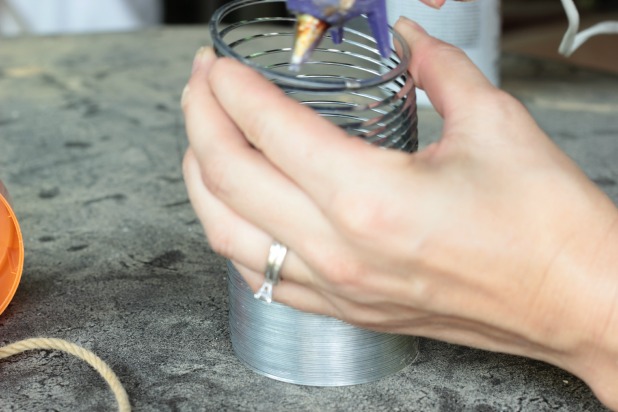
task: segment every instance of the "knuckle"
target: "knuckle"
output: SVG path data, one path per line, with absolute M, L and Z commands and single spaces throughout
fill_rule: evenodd
M 432 45 L 424 50 L 424 55 L 420 62 L 422 64 L 426 64 L 430 65 L 434 62 L 450 62 L 450 64 L 456 64 L 464 66 L 468 64 L 468 60 L 465 52 L 459 48 L 449 43 L 447 43 L 435 38 L 426 39 L 428 45 Z
M 208 243 L 213 251 L 218 254 L 228 258 L 233 258 L 232 253 L 232 232 L 229 225 L 225 222 L 221 220 L 211 220 L 204 223 L 204 226 Z
M 271 121 L 269 116 L 266 116 L 262 109 L 262 115 L 249 115 L 244 119 L 245 134 L 253 146 L 259 149 L 265 148 L 269 143 L 269 137 L 274 136 L 278 133 L 278 130 L 274 130 L 272 126 L 278 123 Z M 260 113 L 260 111 L 250 111 L 250 113 Z
M 334 200 L 332 206 L 332 213 L 334 224 L 337 226 L 344 236 L 356 241 L 372 240 L 377 232 L 388 230 L 391 226 L 394 218 L 386 204 L 382 199 L 361 194 L 341 192 Z
M 341 251 L 341 248 L 331 247 L 325 247 L 316 244 L 313 248 L 305 248 L 305 252 L 312 264 L 313 269 L 320 274 L 324 281 L 336 289 L 348 289 L 358 287 L 359 282 L 366 270 L 362 263 L 349 254 Z
M 434 301 L 435 295 L 435 288 L 432 283 L 427 281 L 424 277 L 419 276 L 415 276 L 410 279 L 409 290 L 410 302 L 418 309 L 426 309 L 430 307 Z
M 350 289 L 358 287 L 364 271 L 363 267 L 358 261 L 341 257 L 334 257 L 329 259 L 323 272 L 329 282 L 334 286 L 340 289 Z
M 367 270 L 364 264 L 350 252 L 346 252 L 344 248 L 330 244 L 327 245 L 314 242 L 310 242 L 303 248 L 303 252 L 312 271 L 316 273 L 324 282 L 338 290 L 347 289 L 358 287 L 359 281 Z
M 233 181 L 233 173 L 230 162 L 228 160 L 221 157 L 211 157 L 202 167 L 202 178 L 206 186 L 211 193 L 213 195 L 218 198 L 226 197 L 230 190 L 230 186 Z

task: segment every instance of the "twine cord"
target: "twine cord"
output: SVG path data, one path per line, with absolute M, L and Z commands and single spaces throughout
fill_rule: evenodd
M 65 352 L 74 356 L 84 361 L 94 368 L 104 379 L 112 391 L 117 401 L 119 412 L 130 412 L 131 408 L 127 393 L 117 376 L 103 360 L 93 353 L 84 348 L 70 342 L 61 339 L 49 338 L 32 338 L 13 343 L 0 348 L 0 360 L 31 350 L 57 350 Z

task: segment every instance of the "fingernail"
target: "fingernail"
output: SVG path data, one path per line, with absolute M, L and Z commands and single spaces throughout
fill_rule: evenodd
M 424 4 L 426 4 L 431 7 L 435 9 L 440 9 L 442 4 L 435 0 L 429 0 Z
M 202 67 L 203 65 L 214 57 L 214 53 L 210 47 L 202 47 L 198 49 L 195 55 L 193 62 L 192 70 L 192 74 Z
M 181 107 L 184 107 L 187 101 L 189 93 L 189 85 L 187 84 L 184 88 L 182 92 L 181 99 Z

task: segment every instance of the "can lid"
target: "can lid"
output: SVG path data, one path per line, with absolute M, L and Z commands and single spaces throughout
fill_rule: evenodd
M 12 299 L 16 291 L 20 281 L 23 269 L 24 255 L 24 249 L 22 236 L 17 219 L 8 201 L 0 194 L 0 315 L 4 311 Z

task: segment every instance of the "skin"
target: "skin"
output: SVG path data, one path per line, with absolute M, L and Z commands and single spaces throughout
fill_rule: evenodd
M 427 5 L 434 8 L 439 8 L 447 1 L 445 0 L 422 0 L 420 1 Z
M 438 9 L 442 7 L 446 1 L 447 0 L 421 0 L 421 2 L 431 7 Z M 475 1 L 473 0 L 455 0 L 458 1 L 464 2 L 471 1 Z
M 421 336 L 543 360 L 568 370 L 583 379 L 607 406 L 618 410 L 618 308 L 618 212 L 615 206 L 547 136 L 517 100 L 492 86 L 461 51 L 429 36 L 417 24 L 402 18 L 395 27 L 412 47 L 411 73 L 444 119 L 442 139 L 413 155 L 378 149 L 348 136 L 307 108 L 292 101 L 260 75 L 230 59 L 217 59 L 210 48 L 201 49 L 196 56 L 192 75 L 182 99 L 190 145 L 183 164 L 188 193 L 212 248 L 233 261 L 254 291 L 261 285 L 269 246 L 275 238 L 290 247 L 273 299 L 299 309 L 333 316 L 365 328 Z

